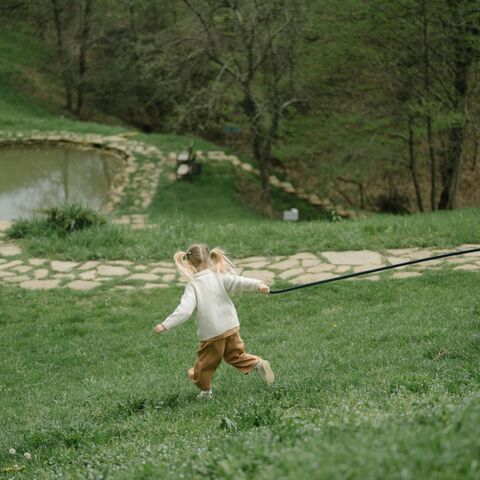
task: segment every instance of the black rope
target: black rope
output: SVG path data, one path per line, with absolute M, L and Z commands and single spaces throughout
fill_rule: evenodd
M 447 253 L 425 258 L 403 262 L 402 263 L 386 266 L 364 271 L 348 274 L 314 282 L 307 283 L 290 287 L 284 289 L 271 291 L 270 294 L 273 295 L 284 293 L 300 289 L 318 285 L 346 279 L 378 272 L 424 262 L 443 258 L 476 252 L 480 252 L 480 248 L 476 248 L 472 249 Z

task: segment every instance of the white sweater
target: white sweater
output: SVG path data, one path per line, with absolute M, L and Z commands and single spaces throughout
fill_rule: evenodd
M 237 313 L 228 293 L 244 291 L 257 291 L 262 281 L 226 273 L 219 274 L 207 269 L 195 274 L 193 279 L 186 287 L 180 303 L 176 309 L 162 324 L 167 330 L 178 327 L 188 319 L 196 308 L 197 312 L 198 336 L 200 340 L 207 340 L 223 333 L 239 325 Z

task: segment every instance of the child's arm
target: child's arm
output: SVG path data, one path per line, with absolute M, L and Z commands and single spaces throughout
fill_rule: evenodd
M 267 285 L 260 280 L 256 279 L 249 278 L 238 275 L 234 275 L 227 273 L 221 275 L 222 281 L 227 292 L 230 293 L 245 291 L 259 291 L 262 293 L 269 293 L 270 289 Z
M 196 306 L 196 298 L 194 289 L 192 285 L 188 284 L 186 287 L 180 303 L 173 313 L 168 317 L 162 323 L 157 325 L 154 329 L 154 333 L 161 333 L 164 331 L 169 330 L 178 326 L 185 322 L 192 314 Z

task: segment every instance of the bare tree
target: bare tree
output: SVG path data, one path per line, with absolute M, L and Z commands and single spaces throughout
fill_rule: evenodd
M 272 216 L 271 197 L 269 179 L 272 160 L 272 147 L 277 138 L 283 112 L 291 105 L 299 100 L 295 98 L 290 79 L 295 66 L 296 51 L 295 38 L 298 32 L 299 3 L 291 0 L 199 0 L 182 0 L 196 18 L 201 28 L 201 36 L 202 54 L 217 66 L 219 71 L 219 81 L 231 81 L 242 97 L 241 108 L 249 126 L 253 154 L 260 171 L 263 207 L 266 214 Z
M 68 54 L 64 39 L 64 25 L 61 18 L 62 10 L 58 0 L 51 0 L 52 11 L 55 30 L 57 55 L 60 63 L 61 75 L 64 87 L 66 108 L 71 112 L 73 107 L 72 96 L 72 80 L 69 67 Z
M 452 86 L 451 93 L 449 97 L 451 113 L 453 118 L 447 131 L 447 143 L 444 155 L 444 162 L 442 173 L 443 184 L 438 207 L 442 209 L 451 209 L 455 207 L 460 172 L 464 149 L 465 130 L 466 118 L 465 114 L 468 100 L 470 70 L 477 57 L 478 51 L 475 44 L 480 36 L 480 30 L 478 22 L 480 7 L 477 0 L 446 0 L 449 16 L 444 22 L 447 45 L 451 46 L 449 66 L 452 72 L 451 78 Z
M 87 52 L 91 43 L 90 35 L 91 33 L 93 9 L 94 0 L 83 0 L 81 31 L 79 41 L 78 68 L 77 91 L 77 98 L 75 110 L 76 115 L 80 115 L 84 102 L 84 98 L 87 64 Z

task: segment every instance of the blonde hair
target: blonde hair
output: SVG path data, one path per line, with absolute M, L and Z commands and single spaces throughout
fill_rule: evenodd
M 182 251 L 176 252 L 173 258 L 179 271 L 188 278 L 192 279 L 200 266 L 212 269 L 218 273 L 228 273 L 226 272 L 237 273 L 236 268 L 232 261 L 227 256 L 225 251 L 221 247 L 216 247 L 211 250 L 210 251 L 207 245 L 199 244 L 193 244 L 188 248 L 186 252 Z

